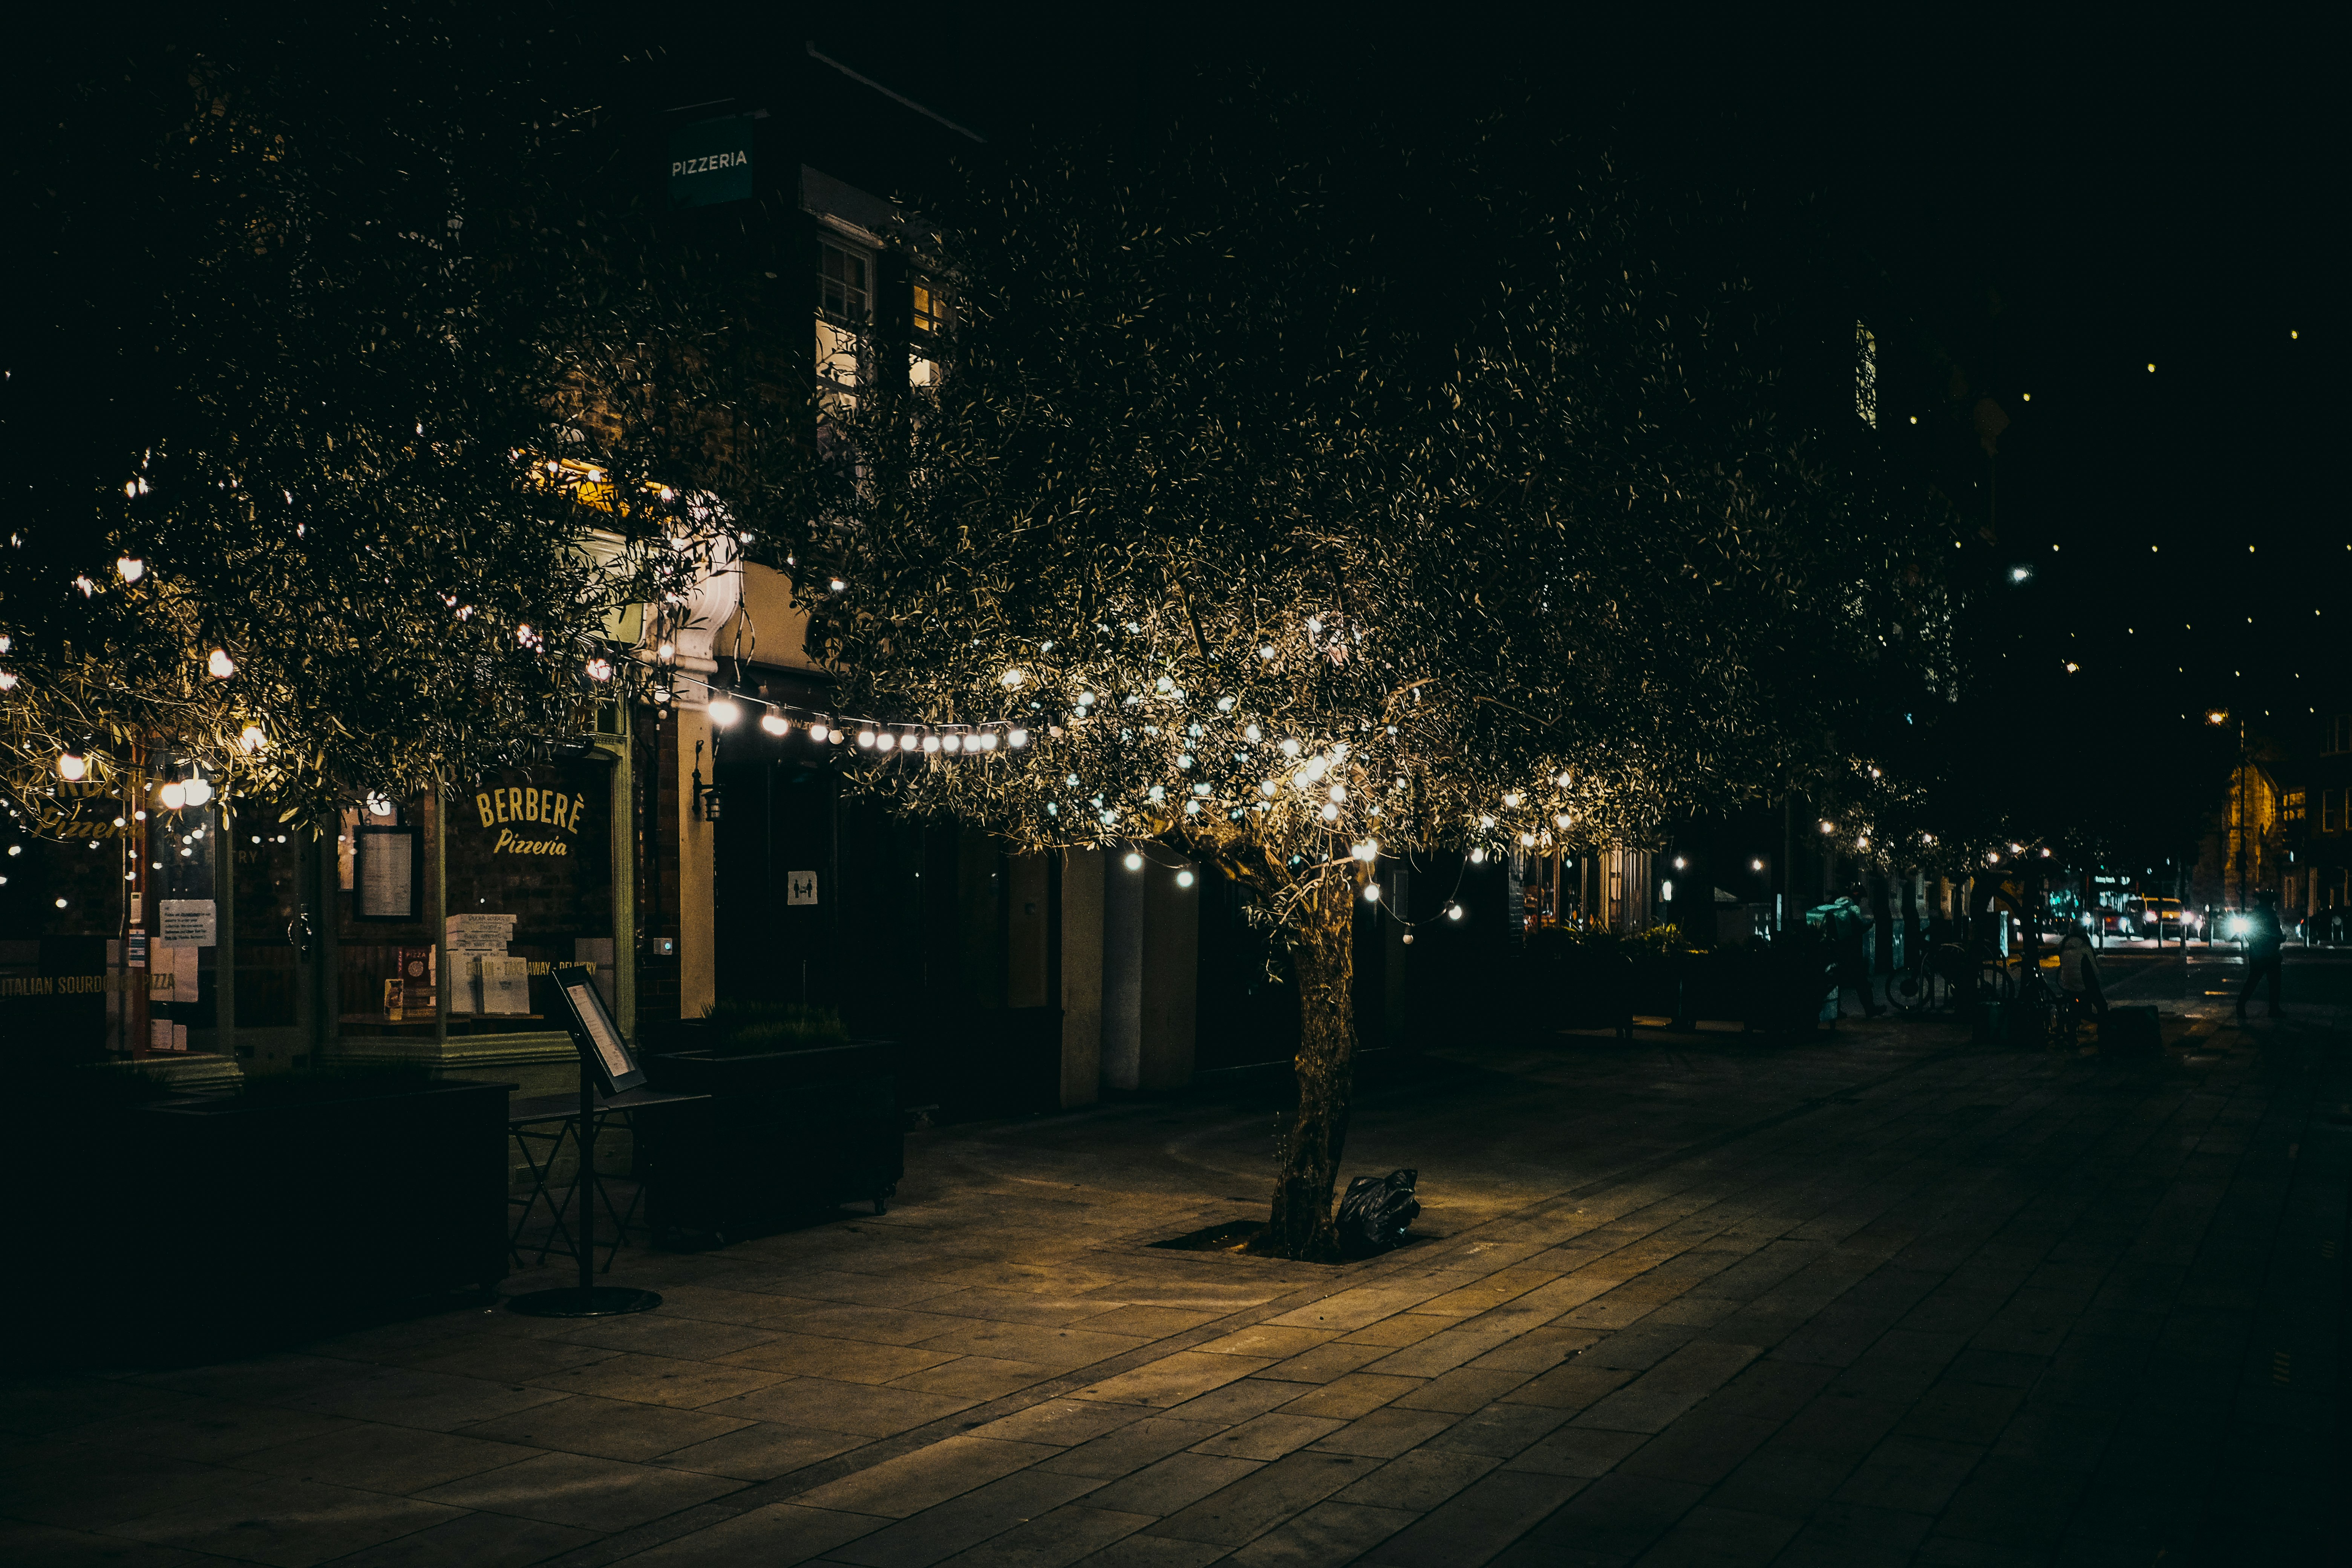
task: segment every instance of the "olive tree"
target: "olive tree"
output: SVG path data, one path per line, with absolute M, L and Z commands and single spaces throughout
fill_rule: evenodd
M 854 460 L 839 506 L 812 531 L 827 578 L 808 584 L 817 642 L 852 673 L 851 709 L 896 721 L 858 737 L 889 752 L 866 776 L 908 809 L 954 812 L 1033 850 L 1161 842 L 1238 879 L 1287 944 L 1301 1005 L 1297 1110 L 1286 1124 L 1264 1249 L 1296 1258 L 1333 1254 L 1332 1193 L 1346 1135 L 1352 1072 L 1350 923 L 1391 853 L 1445 846 L 1482 858 L 1651 832 L 1672 803 L 1711 789 L 1747 788 L 1788 764 L 1838 705 L 1800 689 L 1875 638 L 1885 575 L 1850 554 L 1864 512 L 1796 437 L 1777 428 L 1749 298 L 1684 298 L 1672 279 L 1632 259 L 1640 238 L 1614 186 L 1526 200 L 1501 216 L 1512 258 L 1438 334 L 1366 232 L 1335 165 L 1200 139 L 1162 148 L 1141 174 L 1087 160 L 1003 177 L 936 216 L 935 249 L 958 310 L 949 372 L 936 387 L 872 395 L 834 415 Z
M 130 776 L 164 757 L 310 820 L 360 792 L 415 793 L 580 729 L 583 700 L 633 668 L 604 647 L 622 606 L 661 598 L 706 566 L 719 511 L 646 477 L 662 451 L 640 440 L 636 462 L 599 456 L 572 418 L 591 342 L 643 344 L 648 226 L 625 205 L 597 200 L 593 104 L 550 101 L 531 79 L 551 58 L 422 19 L 364 12 L 294 36 L 152 37 L 68 61 L 44 84 L 47 130 L 12 148 L 35 260 L 26 321 L 5 388 L 22 489 L 0 544 L 0 779 L 37 816 L 61 775 Z

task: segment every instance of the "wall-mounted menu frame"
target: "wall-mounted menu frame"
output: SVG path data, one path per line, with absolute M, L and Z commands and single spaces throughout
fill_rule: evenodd
M 608 1097 L 644 1084 L 645 1079 L 596 987 L 592 972 L 585 965 L 551 965 L 550 973 L 562 1005 L 566 1026 L 587 1068 L 604 1095 Z
M 362 826 L 356 829 L 352 921 L 388 923 L 413 923 L 422 918 L 424 847 L 422 829 L 415 826 Z

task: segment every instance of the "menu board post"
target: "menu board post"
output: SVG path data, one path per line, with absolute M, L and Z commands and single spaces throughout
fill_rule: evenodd
M 578 1217 L 572 1228 L 577 1267 L 578 1286 L 535 1291 L 510 1300 L 509 1309 L 528 1315 L 569 1318 L 645 1312 L 662 1304 L 657 1292 L 593 1283 L 594 1214 L 599 1199 L 593 1159 L 599 1089 L 608 1097 L 642 1085 L 645 1080 L 584 965 L 552 965 L 550 976 L 562 1003 L 562 1016 L 582 1061 L 576 1144 L 580 1162 Z

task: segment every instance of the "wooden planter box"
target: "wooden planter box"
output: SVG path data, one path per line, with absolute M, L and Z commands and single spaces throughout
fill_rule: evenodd
M 161 1191 L 200 1191 L 207 1196 L 199 1212 L 170 1214 L 151 1239 L 152 1255 L 167 1274 L 247 1301 L 248 1309 L 309 1315 L 499 1283 L 507 1272 L 508 1156 L 506 1084 L 443 1080 L 397 1086 L 316 1084 L 288 1097 L 244 1095 L 167 1102 L 146 1108 L 139 1118 Z
M 806 1049 L 732 1055 L 699 1048 L 643 1058 L 651 1089 L 711 1095 L 709 1106 L 645 1124 L 648 1216 L 659 1237 L 706 1236 L 725 1239 L 767 1230 L 849 1201 L 871 1201 L 879 1214 L 904 1172 L 903 1133 L 895 1072 L 896 1046 L 881 1040 Z
M 467 1287 L 493 1288 L 507 1274 L 507 1085 L 443 1081 L 391 1085 L 308 1084 L 299 1093 L 184 1098 L 116 1108 L 70 1106 L 25 1141 L 51 1191 L 27 1230 L 25 1277 L 42 1284 L 10 1301 L 11 1316 L 68 1356 L 96 1347 L 120 1356 L 127 1344 L 173 1355 L 193 1348 L 232 1349 Z

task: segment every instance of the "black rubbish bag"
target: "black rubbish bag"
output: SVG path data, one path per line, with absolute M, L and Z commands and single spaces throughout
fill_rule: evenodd
M 1343 1254 L 1354 1258 L 1369 1257 L 1391 1249 L 1402 1242 L 1407 1230 L 1422 1210 L 1414 1193 L 1418 1173 L 1412 1169 L 1399 1169 L 1385 1177 L 1360 1176 L 1349 1182 L 1339 1205 L 1337 1227 Z

